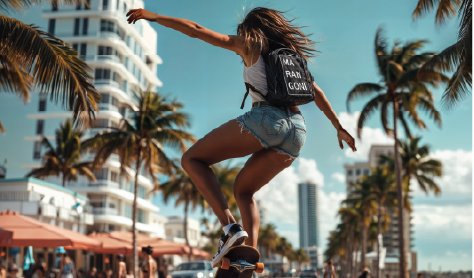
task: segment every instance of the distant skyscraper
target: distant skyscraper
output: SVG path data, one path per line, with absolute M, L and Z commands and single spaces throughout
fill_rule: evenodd
M 310 182 L 298 184 L 298 200 L 299 222 L 299 226 L 300 248 L 319 246 L 319 233 L 318 220 L 317 197 L 317 185 Z
M 269 224 L 268 223 L 268 211 L 266 207 L 264 202 L 261 200 L 257 200 L 257 204 L 259 209 L 260 219 L 260 224 L 263 225 Z

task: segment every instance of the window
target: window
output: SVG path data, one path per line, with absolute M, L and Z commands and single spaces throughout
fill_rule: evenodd
M 100 97 L 101 103 L 109 103 L 109 101 L 110 95 L 105 93 L 101 94 Z
M 104 128 L 108 127 L 108 120 L 106 119 L 97 119 L 97 123 L 94 126 L 94 128 Z
M 109 224 L 108 223 L 108 228 L 109 232 L 114 231 L 116 230 L 115 225 Z
M 118 183 L 119 183 L 119 174 L 116 172 L 111 171 L 111 181 Z
M 143 209 L 138 209 L 137 220 L 138 222 L 146 224 L 146 215 L 145 211 L 141 210 Z
M 102 5 L 103 3 L 102 8 L 103 10 L 107 10 L 108 8 L 108 0 L 102 0 Z
M 107 180 L 108 173 L 108 169 L 104 168 L 100 169 L 98 169 L 93 171 L 94 174 L 97 180 Z
M 86 2 L 90 5 L 88 6 L 85 2 L 84 6 L 85 4 L 85 9 L 88 10 L 90 10 L 91 1 L 93 0 L 89 0 Z
M 364 175 L 369 175 L 370 174 L 370 170 L 368 169 L 364 169 L 363 172 Z
M 37 141 L 35 142 L 34 143 L 34 152 L 33 157 L 36 161 L 36 159 L 40 159 L 41 157 L 41 142 Z
M 37 120 L 37 125 L 36 134 L 43 134 L 44 124 L 44 120 Z
M 352 169 L 348 169 L 347 171 L 347 175 L 350 176 L 352 176 L 353 172 Z
M 44 98 L 40 98 L 39 105 L 39 110 L 37 111 L 43 112 L 41 111 L 46 111 L 46 99 Z
M 88 18 L 84 18 L 83 21 L 83 28 L 82 33 L 83 35 L 87 35 L 88 31 Z
M 86 43 L 82 43 L 80 49 L 81 47 L 80 51 L 80 55 L 84 57 L 86 56 L 87 52 L 87 45 Z
M 127 10 L 127 5 L 124 1 L 123 6 L 124 12 L 128 11 Z
M 52 5 L 52 11 L 57 11 L 58 9 L 57 3 L 53 2 Z
M 76 10 L 80 10 L 81 8 L 81 4 L 83 3 L 78 3 L 76 6 Z
M 55 21 L 56 23 L 55 19 L 50 19 L 49 22 L 48 33 L 52 34 L 53 35 L 54 35 L 55 29 Z
M 178 238 L 182 238 L 182 231 L 180 230 L 178 231 L 177 232 L 177 236 Z
M 103 202 L 97 201 L 91 201 L 90 204 L 93 208 L 100 208 L 104 207 L 104 206 Z
M 145 199 L 146 195 L 146 191 L 144 187 L 140 185 L 139 184 L 138 193 L 138 197 L 143 198 L 141 199 Z
M 119 0 L 115 0 L 117 1 L 116 9 L 118 12 L 120 5 L 120 1 Z
M 125 213 L 124 213 L 125 215 L 124 216 L 131 219 L 132 217 L 132 207 L 130 205 L 126 204 L 125 205 Z
M 80 22 L 80 18 L 75 18 L 74 25 L 74 34 L 75 36 L 79 35 Z
M 360 169 L 356 169 L 356 176 L 359 176 L 361 174 L 361 170 Z
M 78 51 L 78 43 L 74 43 L 72 47 L 77 51 Z
M 115 209 L 115 203 L 110 202 L 109 204 L 109 208 Z

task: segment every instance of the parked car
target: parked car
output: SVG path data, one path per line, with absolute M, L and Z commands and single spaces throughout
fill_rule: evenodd
M 317 274 L 316 270 L 312 269 L 307 269 L 309 270 L 303 270 L 300 275 L 300 278 L 317 278 Z
M 168 274 L 173 278 L 211 278 L 215 276 L 215 269 L 213 269 L 210 261 L 195 261 L 183 263 L 179 265 L 171 272 Z

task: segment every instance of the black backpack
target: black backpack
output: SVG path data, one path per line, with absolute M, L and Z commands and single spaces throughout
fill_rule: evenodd
M 306 104 L 313 101 L 315 97 L 314 88 L 312 84 L 314 79 L 307 67 L 307 63 L 305 58 L 289 48 L 280 48 L 275 50 L 270 51 L 266 54 L 261 54 L 264 60 L 267 82 L 268 93 L 265 95 L 258 89 L 250 83 L 245 82 L 246 88 L 246 92 L 241 107 L 243 109 L 245 101 L 249 93 L 249 89 L 261 95 L 270 105 L 278 107 L 286 107 Z

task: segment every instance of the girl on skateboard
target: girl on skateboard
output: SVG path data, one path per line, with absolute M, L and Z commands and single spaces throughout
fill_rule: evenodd
M 305 141 L 306 133 L 306 123 L 297 105 L 283 109 L 271 106 L 258 94 L 250 90 L 252 101 L 251 110 L 211 131 L 186 151 L 182 157 L 181 164 L 216 215 L 223 227 L 224 232 L 221 236 L 217 252 L 212 261 L 214 268 L 218 265 L 223 256 L 230 247 L 245 243 L 256 248 L 260 223 L 259 211 L 253 195 L 284 169 L 290 166 L 299 155 Z M 249 11 L 242 23 L 238 25 L 236 35 L 226 35 L 215 32 L 189 20 L 164 16 L 142 9 L 132 9 L 127 14 L 129 24 L 134 23 L 138 20 L 143 19 L 174 29 L 193 38 L 197 38 L 215 46 L 230 50 L 240 56 L 244 63 L 244 81 L 249 83 L 265 94 L 268 93 L 264 62 L 260 54 L 279 48 L 290 48 L 307 59 L 314 56 L 314 42 L 283 16 L 283 12 L 261 7 Z M 220 185 L 210 166 L 231 158 L 243 157 L 251 155 L 235 179 L 234 194 L 240 210 L 243 227 L 237 224 L 220 189 Z M 344 140 L 353 151 L 356 151 L 354 139 L 340 124 L 337 116 L 321 89 L 314 82 L 315 96 L 314 102 L 331 122 L 335 129 L 340 148 L 343 149 Z

